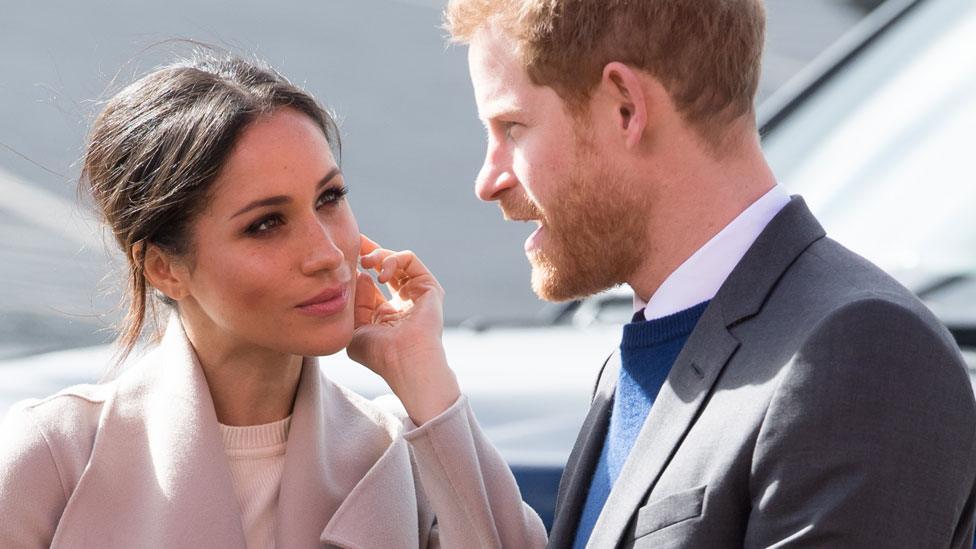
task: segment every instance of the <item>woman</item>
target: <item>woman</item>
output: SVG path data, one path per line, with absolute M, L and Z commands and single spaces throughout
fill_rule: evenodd
M 83 180 L 128 259 L 131 305 L 119 342 L 124 356 L 132 351 L 159 299 L 171 311 L 160 343 L 110 383 L 73 387 L 44 400 L 21 403 L 6 418 L 0 436 L 0 541 L 1 547 L 352 547 L 532 547 L 546 543 L 541 521 L 523 502 L 509 469 L 481 433 L 448 365 L 441 344 L 443 289 L 413 253 L 388 251 L 361 236 L 346 198 L 345 182 L 330 148 L 339 146 L 335 123 L 313 99 L 274 72 L 237 58 L 204 56 L 152 72 L 114 96 L 94 124 L 84 162 Z M 392 412 L 328 381 L 313 358 L 343 350 L 383 377 L 403 405 Z M 395 301 L 389 303 L 357 261 L 391 288 Z

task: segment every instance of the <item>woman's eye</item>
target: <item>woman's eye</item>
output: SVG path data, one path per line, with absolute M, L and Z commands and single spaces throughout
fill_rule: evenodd
M 261 219 L 249 226 L 246 230 L 247 234 L 260 235 L 270 231 L 283 223 L 282 218 L 278 215 L 271 215 Z
M 348 193 L 348 189 L 344 186 L 340 187 L 337 187 L 325 190 L 320 196 L 316 204 L 317 209 L 327 205 L 337 203 L 343 199 Z

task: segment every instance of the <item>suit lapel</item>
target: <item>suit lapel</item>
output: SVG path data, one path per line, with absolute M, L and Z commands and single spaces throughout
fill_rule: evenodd
M 607 431 L 612 408 L 614 390 L 620 367 L 619 353 L 615 352 L 608 359 L 604 367 L 589 411 L 585 419 L 579 435 L 565 467 L 560 482 L 553 525 L 548 546 L 555 548 L 572 546 L 579 518 L 586 499 L 592 475 L 600 455 Z
M 611 547 L 616 546 L 629 523 L 632 515 L 662 472 L 692 425 L 718 376 L 740 344 L 730 335 L 722 321 L 720 307 L 710 305 L 678 357 L 650 412 L 598 519 L 590 539 L 589 547 Z

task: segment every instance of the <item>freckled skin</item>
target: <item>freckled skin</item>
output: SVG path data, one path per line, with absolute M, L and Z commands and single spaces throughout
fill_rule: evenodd
M 642 251 L 647 250 L 644 222 L 646 207 L 627 174 L 608 161 L 595 127 L 588 118 L 577 120 L 564 108 L 565 103 L 552 88 L 534 85 L 519 62 L 509 39 L 487 28 L 472 41 L 469 51 L 469 66 L 479 112 L 488 130 L 488 143 L 485 161 L 476 184 L 476 194 L 484 201 L 497 201 L 508 219 L 538 221 L 542 228 L 526 252 L 532 267 L 532 287 L 539 297 L 551 301 L 562 301 L 584 297 L 625 281 L 639 266 Z
M 314 356 L 335 353 L 348 345 L 353 333 L 353 310 L 359 242 L 359 229 L 347 201 L 340 197 L 337 201 L 323 202 L 323 192 L 334 191 L 344 183 L 339 173 L 320 189 L 317 184 L 337 166 L 323 132 L 310 118 L 286 107 L 249 125 L 243 132 L 215 184 L 210 204 L 193 226 L 194 253 L 188 281 L 189 297 L 181 302 L 181 310 L 200 340 L 232 342 L 287 354 Z M 327 318 L 305 315 L 295 306 L 336 285 L 347 289 L 347 306 L 340 312 Z M 237 216 L 233 215 L 253 201 L 280 195 L 290 198 L 287 204 L 261 207 Z M 248 228 L 271 215 L 278 218 L 264 226 L 263 236 L 245 233 Z

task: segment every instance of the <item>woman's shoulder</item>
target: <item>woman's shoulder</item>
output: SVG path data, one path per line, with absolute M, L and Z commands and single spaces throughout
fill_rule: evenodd
M 66 389 L 46 398 L 25 400 L 16 404 L 8 411 L 0 425 L 0 515 L 5 516 L 4 521 L 19 526 L 12 528 L 0 528 L 0 546 L 32 545 L 36 541 L 49 543 L 58 519 L 88 462 L 91 454 L 102 406 L 110 390 L 110 385 L 80 385 Z
M 0 428 L 0 471 L 10 472 L 16 470 L 29 476 L 36 476 L 45 472 L 56 472 L 65 494 L 70 494 L 91 453 L 103 405 L 113 389 L 113 383 L 79 385 L 67 388 L 55 394 L 42 399 L 29 399 L 16 403 L 7 413 Z
M 147 360 L 152 353 L 146 352 L 124 368 L 118 368 L 108 380 L 96 383 L 83 383 L 70 386 L 46 397 L 25 399 L 14 404 L 3 418 L 3 433 L 11 429 L 26 429 L 31 428 L 40 432 L 51 445 L 70 444 L 84 438 L 86 433 L 93 436 L 99 425 L 99 418 L 106 404 L 118 390 L 121 383 L 125 383 L 125 379 L 143 375 L 142 362 Z M 0 440 L 0 444 L 5 446 L 14 438 L 5 436 Z M 88 375 L 95 375 L 97 369 L 87 368 Z M 101 352 L 90 358 L 105 359 Z
M 82 423 L 97 427 L 97 419 L 103 405 L 114 389 L 115 382 L 95 384 L 82 384 L 69 387 L 47 397 L 27 399 L 14 404 L 8 413 L 8 421 L 30 421 L 43 431 L 54 429 L 67 429 L 74 435 L 78 434 Z

